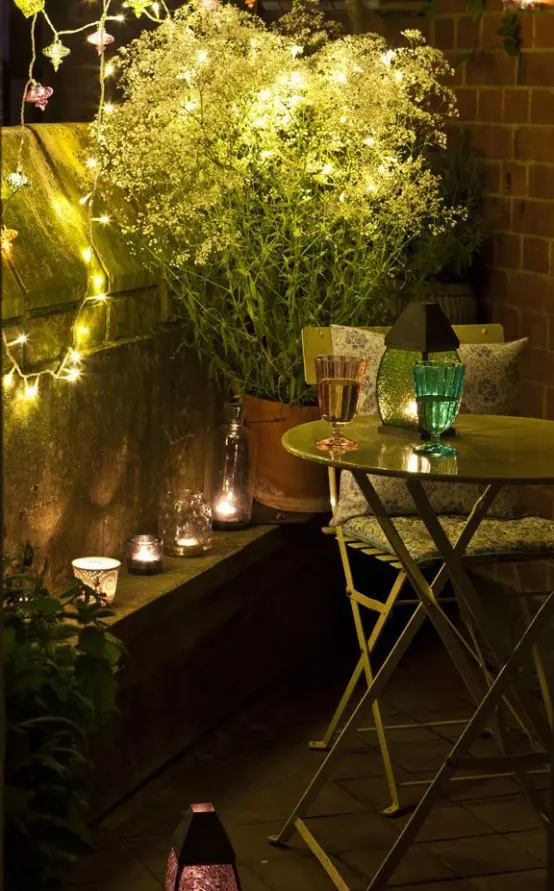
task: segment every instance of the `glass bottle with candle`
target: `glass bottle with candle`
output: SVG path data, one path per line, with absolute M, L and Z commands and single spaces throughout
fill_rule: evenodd
M 244 425 L 242 417 L 242 406 L 237 403 L 226 403 L 225 408 L 226 422 L 212 431 L 209 440 L 207 454 L 205 480 L 205 496 L 212 508 L 214 527 L 222 529 L 239 529 L 248 526 L 251 520 L 254 482 L 256 447 L 253 435 Z

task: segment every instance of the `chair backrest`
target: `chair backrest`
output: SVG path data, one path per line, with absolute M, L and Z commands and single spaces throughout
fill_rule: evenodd
M 302 329 L 302 343 L 304 362 L 305 379 L 308 384 L 316 384 L 315 369 L 315 357 L 321 355 L 329 355 L 333 354 L 331 331 L 331 327 L 311 327 Z M 453 327 L 461 343 L 499 343 L 504 342 L 504 334 L 503 325 L 496 324 L 454 325 Z M 390 329 L 387 327 L 367 327 L 362 329 L 384 334 Z

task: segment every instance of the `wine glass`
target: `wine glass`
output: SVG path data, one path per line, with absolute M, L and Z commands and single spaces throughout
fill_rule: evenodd
M 323 419 L 331 424 L 332 434 L 329 439 L 319 440 L 316 444 L 319 449 L 340 452 L 358 449 L 358 443 L 344 437 L 342 433 L 343 425 L 352 421 L 357 412 L 362 383 L 367 361 L 344 356 L 328 355 L 315 357 L 315 366 L 319 405 Z
M 462 363 L 441 363 L 430 361 L 422 361 L 414 363 L 414 388 L 418 406 L 418 415 L 420 424 L 430 435 L 430 441 L 415 448 L 414 452 L 438 456 L 449 456 L 456 455 L 456 449 L 441 442 L 440 435 L 451 427 L 458 413 L 462 396 L 465 367 Z

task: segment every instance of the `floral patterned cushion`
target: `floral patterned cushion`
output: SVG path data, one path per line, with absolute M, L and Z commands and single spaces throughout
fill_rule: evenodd
M 460 357 L 466 366 L 461 412 L 487 414 L 515 414 L 517 407 L 517 399 L 520 376 L 519 360 L 527 338 L 511 342 L 491 344 L 461 344 L 459 350 Z M 379 364 L 385 348 L 383 334 L 345 326 L 331 326 L 331 339 L 334 353 L 367 358 L 367 368 L 360 401 L 360 414 L 377 414 L 376 380 Z M 481 487 L 471 484 L 437 482 L 423 484 L 437 514 L 468 514 L 482 491 Z M 418 513 L 403 480 L 396 478 L 372 475 L 371 480 L 388 513 L 392 515 L 410 515 Z M 364 497 L 351 474 L 345 470 L 341 475 L 339 500 L 335 510 L 333 523 L 340 524 L 350 519 L 371 512 Z M 517 489 L 507 487 L 500 492 L 489 510 L 489 516 L 512 520 L 523 515 Z
M 535 517 L 524 517 L 516 520 L 484 519 L 466 551 L 467 556 L 508 556 L 535 554 L 542 556 L 554 553 L 554 521 Z M 395 517 L 393 522 L 411 556 L 418 562 L 429 562 L 440 557 L 437 548 L 419 517 Z M 394 553 L 375 518 L 371 516 L 360 516 L 345 523 L 344 528 L 345 533 L 389 553 Z M 439 520 L 450 541 L 454 544 L 461 533 L 465 524 L 465 518 L 458 516 L 440 516 Z

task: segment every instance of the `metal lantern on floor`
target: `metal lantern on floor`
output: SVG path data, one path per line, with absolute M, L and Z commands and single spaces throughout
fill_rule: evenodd
M 414 301 L 408 304 L 385 337 L 386 349 L 379 366 L 376 383 L 377 402 L 382 425 L 379 431 L 413 436 L 419 433 L 418 408 L 414 391 L 413 374 L 414 363 L 420 361 L 455 362 L 460 360 L 456 351 L 460 341 L 438 303 Z
M 192 804 L 176 831 L 166 870 L 165 891 L 242 891 L 235 863 L 235 855 L 230 842 L 212 804 Z

